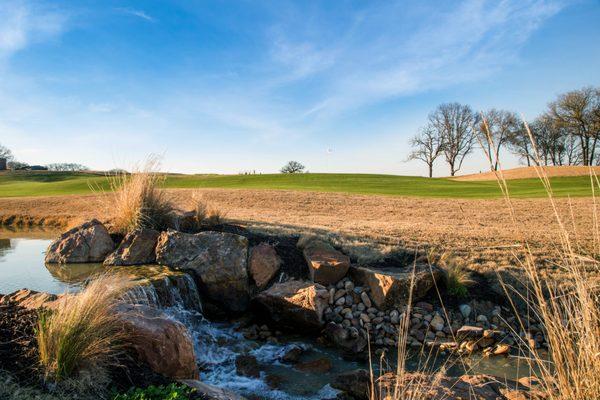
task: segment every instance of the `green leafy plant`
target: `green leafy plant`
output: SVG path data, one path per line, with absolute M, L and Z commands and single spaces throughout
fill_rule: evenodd
M 190 399 L 190 395 L 194 392 L 194 389 L 180 384 L 173 383 L 168 385 L 154 386 L 152 385 L 145 388 L 132 388 L 124 394 L 118 394 L 113 397 L 113 400 L 186 400 Z

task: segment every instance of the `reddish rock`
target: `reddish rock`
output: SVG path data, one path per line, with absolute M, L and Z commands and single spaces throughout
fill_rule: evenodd
M 53 308 L 60 296 L 43 292 L 39 292 L 28 289 L 22 289 L 10 294 L 0 297 L 0 303 L 16 302 L 19 306 L 29 310 L 36 310 L 43 307 L 46 308 Z
M 483 328 L 475 326 L 470 326 L 467 325 L 463 326 L 456 332 L 456 336 L 457 340 L 472 339 L 478 339 L 482 337 L 484 332 Z
M 198 379 L 199 374 L 192 340 L 185 326 L 171 318 L 160 310 L 143 305 L 124 305 L 119 306 L 119 311 L 125 330 L 131 334 L 129 343 L 135 355 L 138 359 L 147 363 L 153 371 L 173 379 Z
M 310 277 L 313 282 L 319 283 L 325 285 L 334 284 L 346 276 L 350 265 L 350 261 L 349 257 L 336 250 L 329 244 L 320 240 L 312 240 L 307 243 L 303 249 L 303 254 L 309 268 Z
M 332 368 L 332 361 L 328 358 L 324 357 L 308 361 L 295 364 L 294 368 L 301 371 L 305 372 L 318 373 L 324 373 L 330 371 Z
M 326 288 L 321 285 L 305 281 L 293 280 L 275 284 L 268 289 L 260 293 L 256 296 L 255 301 L 267 309 L 270 317 L 281 325 L 290 328 L 299 328 L 311 330 L 319 330 L 323 325 L 323 311 L 328 307 L 328 292 Z
M 272 278 L 277 274 L 282 263 L 282 262 L 275 249 L 273 246 L 267 243 L 262 243 L 251 248 L 249 259 L 249 271 L 256 285 L 260 289 L 264 289 Z
M 395 306 L 405 305 L 409 298 L 411 290 L 411 284 L 413 280 L 413 267 L 399 268 L 389 268 L 373 269 L 362 267 L 351 267 L 350 273 L 356 282 L 358 282 L 369 287 L 371 300 L 375 303 L 378 308 L 383 309 Z M 441 272 L 438 268 L 425 265 L 417 265 L 414 271 L 414 285 L 412 288 L 412 299 L 415 300 L 422 298 L 433 286 L 435 282 L 441 277 Z

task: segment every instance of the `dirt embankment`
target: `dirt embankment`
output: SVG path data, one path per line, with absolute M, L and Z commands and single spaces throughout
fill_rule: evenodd
M 597 175 L 600 175 L 600 167 L 574 166 L 546 166 L 542 168 L 548 177 L 588 176 L 590 175 L 590 169 Z M 538 174 L 534 167 L 520 167 L 518 168 L 497 171 L 499 175 L 501 173 L 504 179 L 517 179 L 538 178 Z M 496 174 L 490 171 L 480 173 L 454 177 L 450 179 L 460 181 L 481 181 L 496 180 Z

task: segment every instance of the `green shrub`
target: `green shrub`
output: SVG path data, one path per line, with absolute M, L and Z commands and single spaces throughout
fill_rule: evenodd
M 184 385 L 173 383 L 165 386 L 164 385 L 158 386 L 149 386 L 145 388 L 132 388 L 124 394 L 118 394 L 113 397 L 113 400 L 186 400 L 190 399 L 190 396 L 193 392 L 195 390 Z

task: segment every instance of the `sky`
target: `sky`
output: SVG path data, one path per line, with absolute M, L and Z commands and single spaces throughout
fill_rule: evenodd
M 585 86 L 600 86 L 600 1 L 591 0 L 344 1 L 223 1 L 200 0 L 138 1 L 64 1 L 0 0 L 0 143 L 10 148 L 18 160 L 34 164 L 75 161 L 93 169 L 130 168 L 152 154 L 162 155 L 162 168 L 171 172 L 202 173 L 276 172 L 289 160 L 301 161 L 312 172 L 349 172 L 426 175 L 426 165 L 417 161 L 406 162 L 410 139 L 438 104 L 455 101 L 471 105 L 477 111 L 493 107 L 514 111 L 531 120 L 558 94 Z M 472 173 L 487 169 L 480 149 L 467 158 L 460 173 Z M 506 152 L 501 157 L 505 168 L 517 166 L 518 160 Z M 448 176 L 449 170 L 441 159 L 434 169 L 435 176 Z

